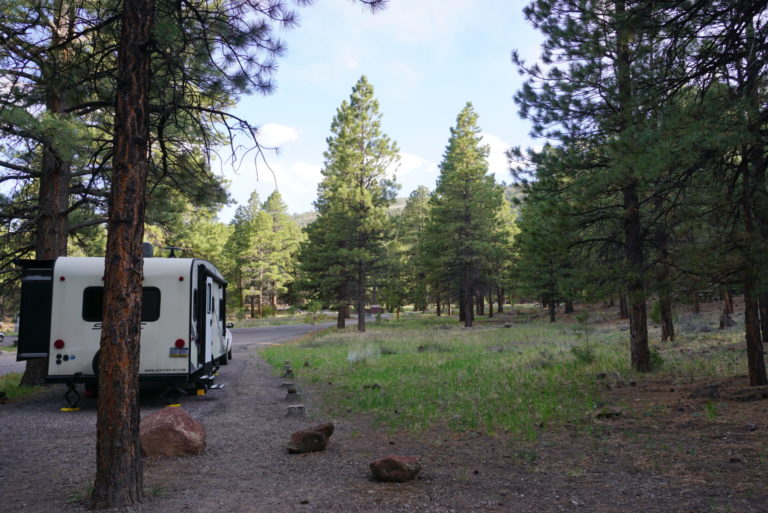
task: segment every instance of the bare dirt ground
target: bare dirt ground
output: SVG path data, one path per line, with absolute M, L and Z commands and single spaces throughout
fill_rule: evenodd
M 608 376 L 601 399 L 621 414 L 611 418 L 593 418 L 589 428 L 544 429 L 536 442 L 524 442 L 502 434 L 456 433 L 438 428 L 423 434 L 391 433 L 375 427 L 364 418 L 328 418 L 315 392 L 303 387 L 302 400 L 309 410 L 308 419 L 286 418 L 285 389 L 280 388 L 281 380 L 255 355 L 253 346 L 243 345 L 235 347 L 235 360 L 222 369 L 220 381 L 228 386 L 203 397 L 182 397 L 181 405 L 206 427 L 208 436 L 205 456 L 173 460 L 145 460 L 146 501 L 133 511 L 154 512 L 451 512 L 499 511 L 520 512 L 768 512 L 768 389 L 747 389 L 745 377 L 739 376 L 715 382 L 677 382 L 650 377 L 630 384 Z M 80 413 L 60 413 L 62 387 L 51 387 L 32 399 L 0 405 L 0 512 L 83 512 L 94 472 L 95 400 L 84 400 Z M 418 455 L 424 466 L 417 480 L 404 484 L 377 483 L 370 478 L 368 462 L 391 453 Z M 336 429 L 325 452 L 306 455 L 288 455 L 286 445 L 292 431 L 327 421 L 335 422 Z M 704 385 L 720 385 L 720 399 L 690 398 L 691 393 Z M 163 407 L 165 400 L 156 396 L 142 398 L 142 416 Z

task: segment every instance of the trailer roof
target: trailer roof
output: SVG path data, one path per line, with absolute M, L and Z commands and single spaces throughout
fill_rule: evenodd
M 187 258 L 144 258 L 144 277 L 157 277 L 166 276 L 170 274 L 189 275 L 193 265 L 204 265 L 209 272 L 225 283 L 223 276 L 211 263 L 201 259 Z M 65 274 L 71 276 L 85 276 L 104 275 L 104 257 L 58 257 L 55 264 L 55 272 L 60 275 Z

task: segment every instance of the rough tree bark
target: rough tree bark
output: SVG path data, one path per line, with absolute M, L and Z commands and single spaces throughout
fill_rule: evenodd
M 471 269 L 466 265 L 463 273 L 462 296 L 462 302 L 464 317 L 464 327 L 472 327 L 474 314 L 473 307 L 473 292 L 471 286 Z
M 39 184 L 39 215 L 36 225 L 35 255 L 37 259 L 52 259 L 67 255 L 69 189 L 71 161 L 61 155 L 55 146 L 55 141 L 49 139 L 43 146 Z M 52 32 L 51 36 L 52 48 L 50 61 L 42 70 L 44 83 L 51 84 L 47 91 L 46 108 L 49 113 L 55 115 L 62 115 L 67 112 L 70 103 L 67 98 L 68 87 L 61 83 L 66 82 L 65 73 L 61 69 L 66 69 L 71 58 L 71 49 L 64 43 L 73 27 L 72 3 L 66 1 L 56 2 L 51 28 Z M 47 374 L 48 358 L 28 359 L 20 384 L 25 386 L 42 385 Z
M 360 263 L 358 266 L 357 300 L 356 306 L 358 318 L 357 319 L 357 332 L 366 332 L 365 294 L 366 290 L 366 273 L 367 271 L 364 264 Z
M 625 256 L 628 267 L 627 290 L 629 313 L 631 361 L 633 369 L 642 372 L 647 372 L 651 370 L 650 352 L 648 342 L 646 300 L 644 277 L 643 233 L 640 215 L 640 202 L 638 192 L 638 179 L 633 176 L 630 169 L 622 187 L 624 236 L 625 242 Z M 616 16 L 619 21 L 617 32 L 616 73 L 619 107 L 622 118 L 620 132 L 624 132 L 633 123 L 632 99 L 631 57 L 629 43 L 632 36 L 631 30 L 625 24 L 625 0 L 616 0 L 615 5 Z
M 619 319 L 629 319 L 629 313 L 627 301 L 625 295 L 621 295 L 619 299 Z
M 345 304 L 338 305 L 337 320 L 337 329 L 345 329 L 345 326 L 349 305 Z
M 488 318 L 493 318 L 494 316 L 493 294 L 492 290 L 490 289 L 489 288 L 488 295 Z
M 759 308 L 760 322 L 762 338 L 763 344 L 768 343 L 768 294 L 763 293 L 759 295 Z
M 729 289 L 724 289 L 723 292 L 723 313 L 727 315 L 732 315 L 734 312 L 733 297 Z
M 661 340 L 662 342 L 667 341 L 674 341 L 675 337 L 674 328 L 672 302 L 669 292 L 664 292 L 659 299 L 660 303 Z
M 154 0 L 124 0 L 118 62 L 117 90 L 115 114 L 114 167 L 110 203 L 105 269 L 104 313 L 100 347 L 97 423 L 96 474 L 93 495 L 93 508 L 98 509 L 131 506 L 141 501 L 143 492 L 143 477 L 139 434 L 138 379 L 143 260 L 141 247 L 144 225 L 145 189 L 148 163 L 149 97 L 151 51 L 150 46 L 155 7 Z

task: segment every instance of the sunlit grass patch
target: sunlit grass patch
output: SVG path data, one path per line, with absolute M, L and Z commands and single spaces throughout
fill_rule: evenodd
M 39 387 L 19 386 L 22 375 L 19 373 L 11 373 L 0 376 L 0 392 L 4 393 L 6 399 L 17 399 L 32 394 L 41 388 Z
M 580 421 L 594 405 L 596 386 L 594 376 L 607 368 L 627 370 L 619 355 L 622 349 L 617 337 L 604 337 L 592 347 L 593 357 L 589 363 L 576 358 L 570 348 L 581 342 L 569 329 L 541 324 L 522 325 L 511 329 L 496 326 L 471 329 L 456 327 L 456 321 L 427 318 L 370 325 L 367 333 L 360 334 L 352 330 L 326 334 L 313 343 L 293 344 L 265 348 L 261 354 L 274 365 L 282 365 L 284 360 L 309 361 L 310 367 L 299 370 L 300 378 L 312 383 L 331 384 L 325 387 L 329 406 L 337 415 L 348 411 L 372 413 L 378 421 L 393 427 L 421 430 L 437 424 L 445 424 L 457 430 L 509 431 L 531 438 L 541 426 Z

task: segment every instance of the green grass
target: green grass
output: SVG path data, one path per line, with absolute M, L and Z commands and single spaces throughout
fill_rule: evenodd
M 596 375 L 601 372 L 617 373 L 626 379 L 639 379 L 630 369 L 628 332 L 616 330 L 596 329 L 586 337 L 575 324 L 539 322 L 516 323 L 512 328 L 490 325 L 466 330 L 453 318 L 409 315 L 399 321 L 389 320 L 369 324 L 367 333 L 360 334 L 350 328 L 342 332 L 334 330 L 297 343 L 262 348 L 261 355 L 279 371 L 285 360 L 293 361 L 300 380 L 316 385 L 324 393 L 329 413 L 339 416 L 364 413 L 372 415 L 379 423 L 397 429 L 420 430 L 442 425 L 458 431 L 510 432 L 532 440 L 542 428 L 565 425 L 586 426 L 592 410 L 600 399 Z M 719 332 L 679 338 L 675 343 L 652 344 L 656 368 L 652 376 L 676 379 L 696 379 L 731 376 L 745 372 L 746 359 L 737 334 Z
M 0 391 L 5 393 L 7 399 L 17 399 L 32 394 L 42 387 L 37 387 L 19 386 L 22 374 L 18 373 L 10 373 L 0 376 Z
M 596 374 L 607 370 L 628 373 L 626 342 L 621 334 L 593 336 L 589 342 L 590 361 L 575 356 L 571 348 L 585 343 L 567 326 L 532 323 L 506 328 L 496 326 L 464 330 L 455 320 L 413 317 L 398 321 L 385 321 L 370 325 L 367 333 L 361 335 L 351 330 L 326 334 L 313 341 L 264 348 L 262 355 L 279 369 L 285 359 L 294 361 L 300 378 L 311 383 L 326 384 L 327 403 L 335 414 L 370 412 L 378 421 L 395 428 L 422 430 L 435 425 L 446 425 L 456 430 L 508 431 L 532 439 L 541 427 L 581 421 L 594 406 L 596 399 Z M 310 367 L 301 367 L 306 360 Z

